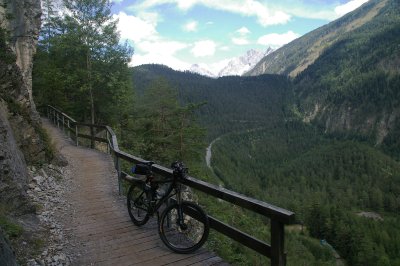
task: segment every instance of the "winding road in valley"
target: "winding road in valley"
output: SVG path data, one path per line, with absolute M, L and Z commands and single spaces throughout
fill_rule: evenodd
M 213 144 L 217 141 L 220 140 L 221 136 L 219 137 L 218 137 L 212 141 L 206 149 L 206 153 L 205 158 L 207 166 L 213 171 L 212 167 L 211 166 L 212 149 Z
M 259 128 L 248 129 L 240 131 L 228 133 L 220 136 L 211 141 L 209 145 L 206 149 L 206 153 L 205 158 L 207 166 L 212 171 L 214 172 L 212 167 L 211 166 L 212 150 L 212 146 L 223 137 L 228 135 L 231 134 L 238 133 L 236 134 L 241 134 L 246 132 L 248 133 L 260 130 L 266 129 L 266 127 L 257 127 Z
M 70 207 L 63 209 L 58 207 L 53 212 L 68 235 L 68 242 L 63 239 L 67 253 L 75 256 L 70 265 L 92 265 L 101 266 L 116 265 L 120 266 L 141 265 L 149 265 L 153 266 L 162 265 L 229 265 L 214 253 L 202 248 L 193 253 L 187 254 L 178 254 L 168 249 L 162 242 L 157 231 L 157 218 L 153 217 L 147 224 L 140 227 L 135 226 L 130 220 L 125 204 L 126 200 L 124 196 L 119 195 L 117 175 L 112 158 L 109 154 L 81 146 L 77 146 L 58 128 L 52 125 L 49 120 L 43 118 L 43 125 L 52 141 L 53 145 L 68 162 L 68 168 L 66 172 L 70 173 L 71 187 L 65 194 L 64 202 L 68 202 Z M 58 258 L 47 261 L 46 265 L 62 265 L 56 262 Z

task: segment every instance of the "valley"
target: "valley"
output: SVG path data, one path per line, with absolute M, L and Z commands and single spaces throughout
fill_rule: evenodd
M 397 56 L 400 39 L 400 5 L 395 1 L 371 0 L 365 5 L 344 17 L 306 35 L 264 57 L 251 74 L 256 76 L 219 78 L 213 79 L 189 73 L 178 72 L 156 65 L 141 66 L 133 69 L 133 79 L 140 91 L 145 89 L 144 83 L 162 76 L 175 87 L 182 103 L 206 102 L 196 113 L 199 123 L 207 129 L 208 146 L 203 163 L 205 168 L 199 172 L 206 180 L 255 198 L 289 209 L 296 213 L 296 223 L 304 225 L 307 232 L 288 232 L 288 265 L 295 265 L 304 260 L 310 265 L 336 265 L 336 260 L 330 251 L 317 244 L 319 240 L 326 240 L 349 265 L 400 265 L 400 212 L 399 111 L 400 76 Z M 268 234 L 255 230 L 262 221 L 257 218 L 251 223 L 242 212 L 233 224 L 241 224 L 245 230 L 257 233 L 268 239 Z M 214 248 L 232 259 L 245 263 L 222 246 Z M 211 212 L 226 218 L 224 211 L 215 209 L 215 204 L 204 201 Z M 374 213 L 383 219 L 372 219 L 358 213 Z M 285 60 L 279 60 L 281 54 L 285 54 Z
M 78 120 L 113 126 L 123 149 L 142 158 L 165 166 L 176 160 L 183 160 L 190 167 L 190 174 L 203 180 L 296 212 L 296 222 L 287 229 L 285 237 L 288 265 L 337 265 L 341 263 L 358 266 L 391 265 L 400 266 L 400 3 L 396 0 L 370 0 L 355 10 L 273 51 L 269 50 L 263 55 L 253 51 L 244 58 L 232 61 L 227 70 L 214 75 L 210 69 L 201 70 L 199 64 L 189 71 L 177 71 L 165 65 L 145 64 L 129 68 L 127 64 L 134 51 L 127 46 L 120 46 L 116 32 L 113 45 L 122 53 L 109 53 L 114 59 L 109 61 L 103 58 L 104 49 L 98 49 L 97 58 L 93 58 L 93 81 L 85 79 L 92 73 L 75 47 L 75 31 L 68 39 L 59 33 L 40 39 L 33 77 L 34 95 L 37 105 L 53 104 Z M 196 192 L 194 198 L 214 217 L 266 242 L 270 240 L 270 221 L 224 201 Z M 212 232 L 207 245 L 230 263 L 240 265 L 265 265 L 270 262 L 264 257 L 221 235 Z M 66 33 L 74 25 L 64 25 Z M 79 51 L 88 51 L 83 44 Z M 131 165 L 120 166 L 127 171 Z M 250 70 L 242 76 L 243 69 Z
M 212 151 L 212 147 L 216 141 L 217 142 L 219 139 L 220 141 L 220 137 L 217 138 L 212 141 L 211 142 L 207 148 L 206 147 L 206 152 L 205 159 L 207 167 L 209 167 L 212 171 L 211 165 Z

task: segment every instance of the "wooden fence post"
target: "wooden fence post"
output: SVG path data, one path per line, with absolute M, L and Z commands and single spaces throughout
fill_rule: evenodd
M 78 126 L 79 125 L 75 124 L 75 136 L 76 140 L 75 138 L 76 142 L 76 146 L 79 146 L 78 137 Z
M 71 120 L 67 119 L 67 126 L 68 136 L 70 139 L 70 121 Z
M 107 129 L 106 128 L 106 133 L 107 147 L 107 154 L 110 154 L 110 149 L 111 151 L 110 147 L 109 134 L 109 133 Z
M 271 219 L 271 266 L 285 266 L 286 264 L 284 250 L 284 224 L 274 219 Z
M 94 132 L 94 128 L 91 124 L 90 127 L 90 131 L 91 139 L 91 143 L 90 145 L 93 150 L 95 147 L 95 145 L 94 136 L 95 138 L 94 134 L 95 136 Z
M 56 119 L 57 123 L 57 127 L 60 128 L 59 121 L 59 112 L 57 112 Z
M 115 155 L 116 160 L 116 164 L 115 166 L 117 171 L 118 177 L 118 181 L 119 195 L 123 194 L 122 193 L 122 189 L 121 174 L 121 170 L 120 161 L 117 155 Z
M 65 134 L 65 118 L 63 114 L 62 116 L 62 129 Z

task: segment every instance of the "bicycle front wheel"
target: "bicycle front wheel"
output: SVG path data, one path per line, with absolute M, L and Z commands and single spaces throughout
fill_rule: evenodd
M 127 206 L 129 215 L 133 223 L 138 226 L 144 225 L 149 219 L 148 206 L 148 201 L 146 197 L 146 195 L 143 189 L 144 183 L 143 185 L 137 184 L 132 184 L 129 189 L 127 196 Z
M 165 209 L 161 215 L 159 226 L 159 233 L 162 240 L 167 247 L 178 253 L 189 253 L 193 252 L 202 246 L 208 237 L 209 229 L 209 223 L 207 215 L 204 212 L 199 206 L 193 203 L 184 201 L 180 205 L 176 203 L 169 206 Z M 182 211 L 182 219 L 179 219 L 178 210 L 180 207 Z

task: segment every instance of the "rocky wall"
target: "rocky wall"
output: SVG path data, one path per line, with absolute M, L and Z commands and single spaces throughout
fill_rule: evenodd
M 0 218 L 22 225 L 31 223 L 28 217 L 34 215 L 35 209 L 28 198 L 27 191 L 30 178 L 27 168 L 27 164 L 37 164 L 45 160 L 45 148 L 41 136 L 41 124 L 32 97 L 32 62 L 38 37 L 40 22 L 40 0 L 0 0 Z M 7 231 L 1 231 L 0 242 L 0 265 L 15 265 L 14 253 L 5 238 Z M 11 239 L 14 244 L 14 248 L 22 247 L 21 243 L 29 243 L 29 241 Z
M 39 33 L 41 12 L 40 5 L 40 0 L 1 0 L 3 5 L 0 8 L 0 21 L 5 34 L 1 40 L 4 48 L 1 52 L 4 60 L 0 60 L 0 98 L 2 99 L 3 109 L 8 110 L 8 119 L 18 146 L 22 151 L 28 164 L 34 164 L 45 160 L 44 146 L 42 142 L 39 130 L 41 126 L 39 117 L 32 96 L 32 64 Z M 9 59 L 14 57 L 14 61 Z

